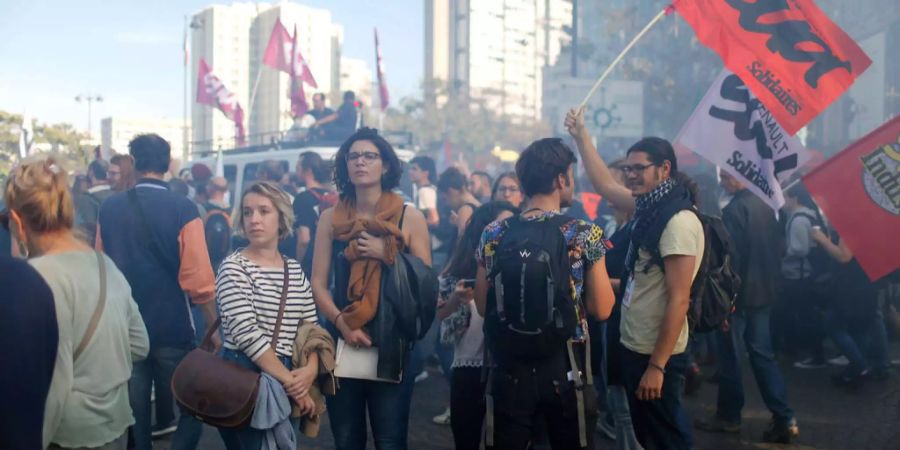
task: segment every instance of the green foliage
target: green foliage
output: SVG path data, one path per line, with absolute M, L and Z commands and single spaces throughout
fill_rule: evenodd
M 33 129 L 35 134 L 32 146 L 32 154 L 39 153 L 44 153 L 55 158 L 68 172 L 82 168 L 87 164 L 90 153 L 90 147 L 80 145 L 85 136 L 68 123 L 50 124 L 43 124 L 33 121 Z M 19 158 L 19 137 L 23 119 L 22 115 L 0 111 L 0 175 L 7 174 L 13 165 Z M 37 150 L 36 146 L 46 147 L 49 143 L 49 151 L 43 152 Z

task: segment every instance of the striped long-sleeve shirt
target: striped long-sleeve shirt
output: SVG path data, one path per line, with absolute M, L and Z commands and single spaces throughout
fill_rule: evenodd
M 279 308 L 283 283 L 283 267 L 272 268 L 259 266 L 245 257 L 238 251 L 226 258 L 219 267 L 216 283 L 216 296 L 225 336 L 224 348 L 241 351 L 255 361 L 261 356 L 272 341 Z M 298 262 L 288 257 L 289 283 L 287 299 L 276 349 L 278 356 L 292 357 L 294 338 L 302 321 L 315 323 L 317 319 L 316 310 L 309 283 Z

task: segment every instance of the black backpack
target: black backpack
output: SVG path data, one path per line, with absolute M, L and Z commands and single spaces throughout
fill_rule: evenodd
M 229 255 L 231 248 L 231 236 L 232 232 L 231 219 L 227 212 L 220 209 L 213 208 L 209 210 L 204 218 L 204 230 L 208 252 L 213 269 L 217 271 L 218 265 Z
M 818 289 L 827 290 L 824 286 L 828 286 L 835 270 L 836 263 L 821 245 L 816 244 L 811 246 L 805 260 L 809 262 L 811 272 L 810 279 L 816 284 L 823 285 Z M 825 234 L 829 236 L 833 243 L 837 242 L 837 235 L 831 231 L 821 219 L 813 215 L 803 212 L 798 212 L 791 216 L 786 230 L 790 230 L 791 223 L 798 217 L 803 217 L 808 219 L 813 226 L 819 226 Z
M 741 284 L 741 279 L 732 266 L 734 258 L 732 254 L 734 247 L 727 229 L 720 218 L 703 214 L 692 209 L 697 215 L 703 227 L 705 241 L 704 252 L 697 274 L 691 286 L 690 302 L 688 317 L 690 329 L 695 332 L 706 332 L 719 329 L 733 311 L 735 303 Z
M 532 360 L 545 358 L 566 350 L 566 341 L 573 336 L 577 322 L 576 308 L 570 285 L 570 263 L 567 243 L 560 226 L 573 219 L 563 215 L 557 215 L 545 220 L 525 220 L 518 216 L 509 219 L 508 227 L 501 238 L 494 255 L 492 268 L 488 275 L 489 283 L 485 321 L 486 340 L 493 355 L 502 358 L 507 357 L 517 360 Z

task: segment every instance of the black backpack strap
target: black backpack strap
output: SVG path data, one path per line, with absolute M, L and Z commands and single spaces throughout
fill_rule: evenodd
M 141 229 L 147 242 L 148 247 L 151 252 L 158 261 L 177 279 L 179 270 L 177 266 L 172 263 L 165 255 L 159 242 L 156 236 L 149 227 L 146 217 L 139 203 L 135 187 L 127 191 L 127 197 Z
M 404 203 L 402 209 L 401 215 L 398 223 L 398 227 L 402 232 L 402 229 L 405 217 L 405 212 L 407 208 L 408 205 Z

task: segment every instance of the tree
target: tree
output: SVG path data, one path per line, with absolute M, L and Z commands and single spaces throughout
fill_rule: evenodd
M 32 146 L 32 153 L 39 144 L 49 144 L 50 149 L 46 154 L 53 157 L 68 171 L 73 171 L 83 167 L 88 163 L 90 156 L 90 147 L 81 145 L 81 141 L 87 137 L 75 129 L 72 125 L 67 123 L 51 124 L 34 123 L 34 134 L 35 134 Z M 0 174 L 8 173 L 12 166 L 19 158 L 19 138 L 23 119 L 22 115 L 0 111 Z
M 446 140 L 450 142 L 455 151 L 464 157 L 470 157 L 488 154 L 496 145 L 505 148 L 522 149 L 535 139 L 546 136 L 550 131 L 547 127 L 534 119 L 502 116 L 489 109 L 482 101 L 448 94 L 446 87 L 441 83 L 423 86 L 426 100 L 408 97 L 402 98 L 398 107 L 388 109 L 385 118 L 385 128 L 392 130 L 411 132 L 419 145 L 423 148 L 431 150 L 441 148 Z

